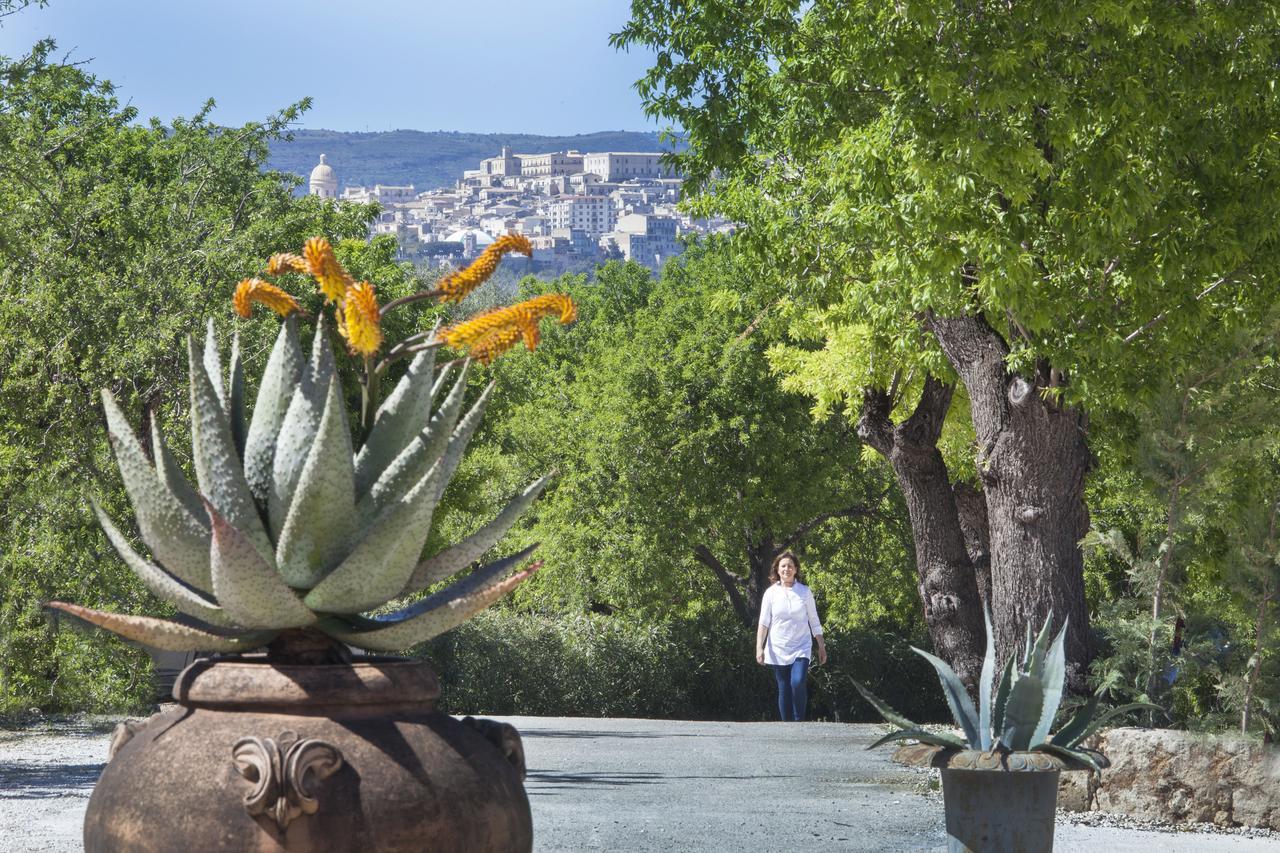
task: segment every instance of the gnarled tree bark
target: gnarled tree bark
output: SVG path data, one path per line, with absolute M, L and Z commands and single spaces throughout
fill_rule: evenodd
M 1059 405 L 1042 395 L 1042 389 L 1059 384 L 1056 372 L 1044 367 L 1033 380 L 1007 371 L 1006 360 L 1010 350 L 1003 337 L 981 316 L 933 317 L 926 322 L 968 391 L 977 442 L 977 463 L 988 510 L 991 564 L 991 606 L 998 652 L 1002 661 L 1023 640 L 1026 624 L 1038 628 L 1051 609 L 1056 627 L 1070 619 L 1066 645 L 1069 685 L 1073 691 L 1083 692 L 1092 651 L 1083 579 L 1083 559 L 1078 543 L 1087 531 L 1089 521 L 1084 496 L 1084 477 L 1093 464 L 1085 436 L 1087 420 L 1080 408 Z
M 894 401 L 884 389 L 866 388 L 856 431 L 863 441 L 888 459 L 907 503 L 916 552 L 919 587 L 926 622 L 936 653 L 948 662 L 972 693 L 980 678 L 985 639 L 979 590 L 945 462 L 937 445 L 955 387 L 927 375 L 919 404 L 906 420 L 895 426 L 889 417 Z

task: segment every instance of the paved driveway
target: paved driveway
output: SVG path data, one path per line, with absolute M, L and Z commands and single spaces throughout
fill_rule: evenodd
M 529 774 L 526 784 L 533 812 L 536 851 L 702 851 L 724 853 L 776 851 L 863 851 L 944 850 L 941 796 L 924 792 L 926 775 L 889 763 L 887 750 L 864 749 L 883 729 L 867 725 L 706 723 L 643 720 L 504 717 L 523 733 Z M 81 822 L 90 791 L 105 759 L 110 727 L 106 722 L 0 732 L 0 851 L 79 851 Z M 1280 851 L 1280 841 L 1201 833 L 1165 833 L 1128 829 L 1075 826 L 1059 818 L 1056 847 L 1059 853 L 1103 850 L 1109 853 Z

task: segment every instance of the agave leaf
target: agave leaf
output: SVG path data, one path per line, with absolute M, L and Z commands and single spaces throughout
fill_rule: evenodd
M 110 518 L 95 501 L 93 508 L 101 526 L 122 559 L 152 593 L 175 606 L 182 612 L 217 626 L 229 627 L 235 624 L 230 618 L 215 602 L 208 600 L 167 572 L 136 553 Z
M 1044 694 L 1043 683 L 1039 677 L 1023 674 L 1014 681 L 1006 704 L 1000 741 L 1006 748 L 1016 751 L 1025 751 L 1030 747 L 1030 743 L 1039 721 L 1043 705 Z
M 292 398 L 293 392 L 301 380 L 304 360 L 298 338 L 296 319 L 292 316 L 284 320 L 263 374 L 245 441 L 244 460 L 244 473 L 254 497 L 265 505 L 268 501 L 272 479 L 276 439 Z
M 315 443 L 335 370 L 334 359 L 322 318 L 317 324 L 311 359 L 304 368 L 301 380 L 293 392 L 286 414 L 278 431 L 268 506 L 270 526 L 277 538 L 281 535 L 304 468 Z
M 948 664 L 939 658 L 918 648 L 912 647 L 913 651 L 922 656 L 932 664 L 937 672 L 950 709 L 957 723 L 963 730 L 971 748 L 978 749 L 981 741 L 977 728 L 979 720 L 977 712 L 963 684 Z
M 366 492 L 361 487 L 361 458 L 365 458 L 370 446 L 366 444 L 356 462 L 357 492 L 362 495 L 358 505 L 362 519 L 373 519 L 386 507 L 398 500 L 421 480 L 423 474 L 435 464 L 447 448 L 459 416 L 466 389 L 467 364 L 464 365 L 455 384 L 425 429 L 410 438 L 394 458 L 386 465 Z M 366 467 L 375 463 L 365 463 Z
M 274 551 L 246 479 L 231 435 L 229 422 L 218 401 L 206 372 L 201 364 L 195 340 L 189 337 L 188 344 L 191 380 L 190 387 L 193 457 L 201 494 L 229 524 L 240 530 L 270 566 L 274 561 Z
M 155 558 L 171 572 L 187 583 L 206 591 L 210 588 L 209 555 L 209 532 L 164 484 L 161 478 L 149 463 L 140 445 L 111 393 L 103 389 L 102 398 L 108 426 L 108 433 L 126 489 L 133 505 L 141 534 Z
M 206 506 L 212 525 L 211 567 L 215 595 L 229 616 L 240 625 L 256 629 L 279 629 L 305 626 L 314 623 L 317 617 L 287 585 L 244 534 L 227 522 L 211 504 Z
M 332 613 L 355 613 L 380 606 L 398 595 L 414 570 L 430 530 L 431 520 L 437 501 L 434 481 L 439 466 L 434 466 L 404 498 L 387 508 L 372 525 L 368 532 L 336 569 L 317 583 L 304 600 L 312 610 Z
M 937 746 L 964 750 L 971 747 L 953 736 L 918 728 L 910 728 L 892 732 L 882 737 L 867 747 L 867 749 L 872 749 L 890 742 L 912 739 L 920 742 Z
M 877 710 L 886 721 L 905 730 L 914 730 L 920 727 L 898 712 L 854 679 L 853 684 L 862 697 Z
M 1043 672 L 1045 658 L 1050 642 L 1050 635 L 1053 613 L 1051 609 L 1047 615 L 1042 627 L 1037 636 L 1026 666 L 1027 671 L 1033 676 L 1041 677 Z
M 1032 642 L 1032 629 L 1029 619 L 1025 624 L 1025 629 L 1026 633 L 1024 653 L 1022 659 L 1022 665 L 1019 669 L 1025 669 L 1029 663 L 1031 658 Z
M 208 531 L 208 522 L 200 497 L 183 472 L 169 449 L 156 419 L 151 418 L 151 428 L 152 448 L 157 473 L 164 484 L 174 496 L 178 499 L 189 514 L 204 530 Z M 207 564 L 207 546 L 205 558 Z
M 993 739 L 999 733 L 1003 731 L 1004 718 L 1008 697 L 1012 687 L 1015 668 L 1014 656 L 1010 655 L 1002 672 L 998 685 L 993 705 L 991 725 Z
M 239 329 L 237 327 L 233 335 L 230 358 L 228 396 L 228 405 L 232 434 L 236 449 L 241 458 L 244 458 L 247 429 L 245 380 L 240 345 Z
M 995 672 L 995 643 L 989 610 L 984 602 L 983 610 L 986 642 L 986 647 L 979 685 L 979 720 L 980 748 L 985 751 L 990 750 L 992 734 L 991 717 Z
M 207 330 L 206 339 L 203 351 L 203 365 L 219 402 L 225 413 L 229 414 L 228 397 L 224 386 L 221 358 L 218 346 L 214 321 L 211 316 L 207 323 Z
M 1072 748 L 1077 744 L 1092 720 L 1093 716 L 1096 712 L 1101 696 L 1096 692 L 1088 699 L 1086 703 L 1076 710 L 1068 722 L 1050 741 L 1053 745 Z
M 319 626 L 322 631 L 344 642 L 373 651 L 396 651 L 409 648 L 447 631 L 467 620 L 509 592 L 537 571 L 538 564 L 500 580 L 482 585 L 474 577 L 489 579 L 504 573 L 530 553 L 535 545 L 520 552 L 481 569 L 464 580 L 383 619 L 360 620 L 361 628 L 354 628 L 336 619 L 326 620 Z
M 434 377 L 435 348 L 419 352 L 411 362 L 405 374 L 377 411 L 373 425 L 356 461 L 357 490 L 362 496 L 408 444 L 426 425 L 430 416 L 432 401 L 447 371 L 443 372 L 438 383 Z
M 1032 746 L 1033 750 L 1052 754 L 1069 761 L 1074 761 L 1086 764 L 1092 771 L 1100 772 L 1103 768 L 1093 757 L 1086 752 L 1069 748 L 1052 743 L 1046 743 L 1042 742 Z
M 190 626 L 151 617 L 114 613 L 58 601 L 49 601 L 46 605 L 137 643 L 169 651 L 184 652 L 193 651 L 216 652 L 246 651 L 264 645 L 274 637 L 274 632 L 248 632 L 227 636 L 207 632 Z
M 522 494 L 515 497 L 496 517 L 467 538 L 418 564 L 401 594 L 408 595 L 451 576 L 478 559 L 501 539 L 520 516 L 542 491 L 550 480 L 550 476 L 546 476 L 532 483 Z
M 1065 679 L 1065 639 L 1069 620 L 1064 620 L 1064 624 L 1055 638 L 1045 658 L 1042 676 L 1044 687 L 1044 704 L 1039 722 L 1031 739 L 1032 744 L 1042 743 L 1048 740 L 1051 727 L 1056 717 L 1063 694 Z
M 451 436 L 441 464 L 440 476 L 436 479 L 437 499 L 442 495 L 462 459 L 468 444 L 482 419 L 497 382 L 490 382 L 468 412 L 455 429 Z
M 1144 702 L 1135 702 L 1109 709 L 1087 726 L 1083 732 L 1076 738 L 1074 743 L 1067 744 L 1068 747 L 1073 748 L 1103 728 L 1105 724 L 1116 716 L 1136 710 L 1147 710 L 1165 713 L 1165 709 L 1155 704 Z
M 345 405 L 338 382 L 332 380 L 328 385 L 327 399 L 317 435 L 297 483 L 297 488 L 279 538 L 277 557 L 278 570 L 285 581 L 293 587 L 309 589 L 338 565 L 346 555 L 356 528 L 353 456 Z

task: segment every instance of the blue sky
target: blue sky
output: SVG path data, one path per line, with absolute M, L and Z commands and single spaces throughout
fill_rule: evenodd
M 29 9 L 5 19 L 0 31 L 0 55 L 17 56 L 42 37 L 51 36 L 73 60 L 90 60 L 90 71 L 115 83 L 121 102 L 131 102 L 144 117 L 190 116 L 210 96 L 218 101 L 214 119 L 228 125 L 254 120 L 310 94 L 315 102 L 299 126 L 352 131 L 400 129 L 566 134 L 604 130 L 661 129 L 644 116 L 632 83 L 643 74 L 650 57 L 646 52 L 616 52 L 606 41 L 628 19 L 628 0 L 486 0 L 470 4 L 448 0 L 368 0 L 362 3 L 304 0 L 51 0 L 49 7 Z

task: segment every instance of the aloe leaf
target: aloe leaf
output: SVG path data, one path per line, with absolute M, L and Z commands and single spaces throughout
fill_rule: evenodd
M 970 748 L 969 745 L 951 736 L 918 728 L 911 728 L 892 732 L 882 737 L 867 747 L 867 749 L 873 749 L 886 743 L 910 739 L 937 746 L 964 750 Z
M 417 435 L 427 426 L 434 396 L 440 384 L 434 377 L 435 348 L 419 352 L 411 362 L 405 374 L 377 411 L 372 428 L 356 462 L 357 488 L 362 496 L 410 442 Z
M 1046 618 L 1032 648 L 1029 661 L 1027 663 L 1027 670 L 1032 676 L 1041 677 L 1043 670 L 1045 657 L 1050 641 L 1050 635 L 1053 613 L 1051 608 Z
M 405 596 L 452 576 L 478 559 L 498 542 L 542 491 L 550 479 L 549 475 L 536 481 L 517 496 L 492 520 L 463 540 L 418 564 L 403 591 Z
M 285 581 L 294 588 L 310 589 L 346 556 L 356 529 L 353 457 L 345 404 L 337 380 L 328 384 L 327 400 L 316 437 L 297 482 L 297 488 L 279 538 L 277 557 L 278 570 Z
M 1091 722 L 1099 704 L 1100 696 L 1095 692 L 1084 705 L 1077 709 L 1064 727 L 1050 739 L 1050 744 L 1071 748 L 1078 743 Z
M 247 431 L 245 379 L 240 344 L 239 329 L 237 328 L 233 335 L 230 357 L 228 385 L 228 407 L 233 439 L 238 454 L 244 458 Z
M 536 565 L 486 585 L 480 585 L 471 576 L 448 588 L 384 619 L 361 620 L 362 629 L 353 628 L 336 619 L 324 620 L 319 626 L 320 630 L 344 642 L 373 651 L 396 651 L 410 648 L 455 627 L 489 606 L 535 573 L 540 566 Z M 481 577 L 488 578 L 503 574 L 531 552 L 532 547 L 476 571 Z
M 1083 751 L 1072 749 L 1055 744 L 1042 742 L 1032 746 L 1033 750 L 1055 755 L 1068 761 L 1076 761 L 1084 764 L 1094 771 L 1100 772 L 1103 767 L 1090 755 Z
M 207 532 L 208 522 L 200 496 L 187 478 L 169 449 L 156 419 L 151 418 L 151 427 L 152 449 L 157 473 L 163 483 L 197 523 Z
M 112 632 L 126 639 L 148 646 L 170 651 L 183 652 L 193 651 L 216 652 L 246 651 L 263 646 L 274 637 L 274 632 L 247 632 L 235 635 L 224 636 L 166 620 L 151 617 L 114 613 L 58 601 L 48 601 L 45 606 L 67 613 L 79 619 Z
M 436 481 L 438 491 L 437 498 L 441 495 L 451 479 L 462 459 L 468 444 L 482 420 L 496 383 L 490 382 L 465 416 L 453 431 L 442 461 L 440 475 Z
M 294 390 L 301 381 L 304 359 L 299 342 L 296 319 L 291 316 L 284 320 L 263 374 L 245 441 L 244 460 L 244 473 L 254 497 L 265 505 L 268 501 L 273 473 L 273 465 L 277 435 L 291 402 Z
M 380 606 L 398 595 L 414 570 L 430 530 L 431 519 L 438 500 L 434 481 L 438 467 L 433 467 L 404 498 L 387 508 L 372 525 L 367 533 L 337 568 L 317 583 L 304 600 L 312 610 L 332 613 L 354 613 Z
M 991 717 L 995 671 L 995 640 L 989 611 L 984 602 L 983 610 L 985 631 L 986 647 L 978 690 L 979 694 L 979 717 L 980 749 L 985 750 L 991 749 Z
M 213 318 L 209 318 L 207 324 L 207 332 L 203 352 L 203 365 L 219 402 L 225 413 L 229 414 L 228 400 L 223 379 L 221 357 L 217 342 L 215 326 Z
M 271 565 L 265 561 L 250 540 L 218 513 L 212 505 L 206 506 L 212 525 L 211 569 L 215 596 L 228 615 L 238 624 L 255 629 L 279 629 L 305 626 L 314 623 L 317 617 L 287 585 Z
M 919 725 L 911 721 L 886 703 L 854 679 L 853 684 L 862 697 L 877 710 L 886 721 L 905 730 L 919 729 Z
M 976 749 L 982 741 L 977 731 L 978 721 L 978 714 L 963 684 L 948 664 L 939 658 L 918 648 L 912 647 L 913 651 L 922 656 L 932 664 L 937 672 L 950 709 L 957 723 L 964 731 L 970 747 Z
M 1014 681 L 1006 704 L 1000 741 L 1006 748 L 1016 751 L 1024 751 L 1028 749 L 1040 718 L 1044 699 L 1043 683 L 1039 677 L 1024 674 Z
M 991 722 L 993 738 L 999 733 L 1003 731 L 1004 718 L 1008 697 L 1012 687 L 1015 664 L 1013 655 L 1010 655 L 1002 672 L 997 688 L 992 710 L 992 718 Z
M 318 322 L 310 360 L 304 368 L 301 379 L 294 391 L 277 436 L 268 506 L 268 512 L 271 528 L 278 538 L 281 534 L 303 470 L 316 441 L 329 390 L 335 374 L 334 358 L 322 320 Z
M 1042 677 L 1044 688 L 1043 706 L 1039 721 L 1031 740 L 1033 744 L 1048 741 L 1050 731 L 1062 699 L 1065 680 L 1065 639 L 1069 620 L 1065 621 L 1050 647 L 1045 659 Z
M 215 396 L 207 375 L 199 361 L 195 340 L 188 338 L 191 384 L 190 388 L 193 454 L 198 483 L 202 495 L 228 523 L 244 533 L 269 566 L 274 563 L 274 551 L 245 476 L 231 436 L 229 422 Z
M 141 446 L 111 393 L 103 389 L 102 398 L 108 426 L 108 433 L 126 489 L 132 503 L 142 538 L 156 559 L 175 575 L 187 583 L 204 590 L 210 589 L 209 555 L 209 531 L 165 485 L 160 476 L 151 466 Z
M 370 447 L 367 443 L 356 463 L 356 476 L 357 492 L 362 495 L 358 506 L 363 519 L 373 518 L 387 506 L 391 505 L 420 481 L 424 473 L 436 463 L 446 451 L 460 414 L 466 389 L 467 367 L 465 363 L 455 384 L 425 429 L 409 438 L 396 455 L 383 469 L 366 492 L 361 485 L 361 460 Z
M 196 590 L 180 581 L 168 572 L 139 555 L 95 500 L 93 509 L 103 530 L 125 563 L 153 594 L 177 607 L 180 611 L 214 625 L 225 627 L 234 626 L 234 621 L 214 602 L 206 599 Z

